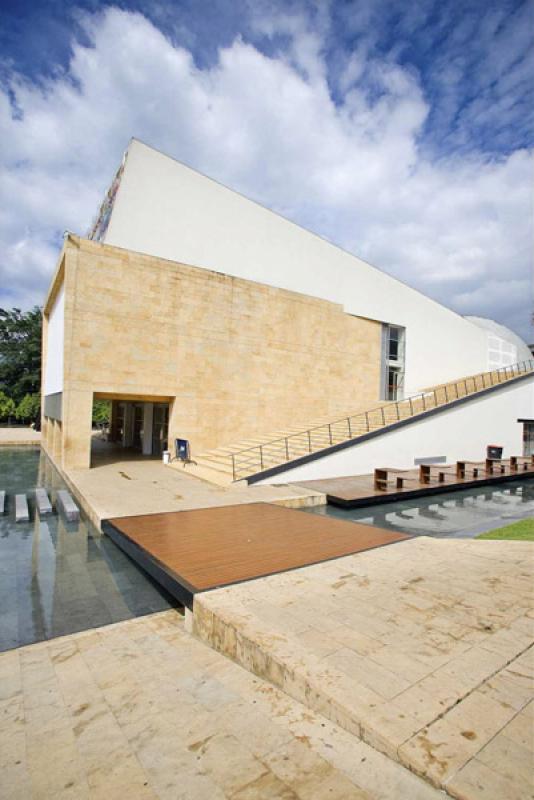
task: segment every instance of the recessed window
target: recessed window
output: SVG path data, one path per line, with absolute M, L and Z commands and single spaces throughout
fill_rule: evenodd
M 383 340 L 382 391 L 381 395 L 384 400 L 396 400 L 401 399 L 403 395 L 404 377 L 404 353 L 405 329 L 401 327 L 389 325 L 383 325 Z

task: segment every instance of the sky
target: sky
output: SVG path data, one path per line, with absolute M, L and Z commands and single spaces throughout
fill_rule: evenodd
M 95 0 L 1 0 L 0 15 L 0 307 L 42 305 L 66 230 L 85 236 L 131 137 L 136 137 L 315 232 L 463 314 L 491 317 L 532 342 L 533 283 L 534 7 L 532 0 L 326 0 L 314 3 L 301 0 L 163 0 L 108 3 Z

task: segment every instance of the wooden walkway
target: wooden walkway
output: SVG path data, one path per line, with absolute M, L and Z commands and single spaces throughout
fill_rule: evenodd
M 485 485 L 534 477 L 534 457 L 513 457 L 490 463 L 465 461 L 452 465 L 440 464 L 425 465 L 411 470 L 403 470 L 385 467 L 376 469 L 373 474 L 322 479 L 298 482 L 299 486 L 309 488 L 326 494 L 328 503 L 342 507 L 349 508 L 363 507 L 433 494 L 455 491 L 480 485 Z
M 404 534 L 394 533 L 370 526 L 307 514 L 298 510 L 265 503 L 253 503 L 240 505 L 109 519 L 102 523 L 102 530 L 145 570 L 182 603 L 191 607 L 195 593 L 302 567 L 410 538 Z

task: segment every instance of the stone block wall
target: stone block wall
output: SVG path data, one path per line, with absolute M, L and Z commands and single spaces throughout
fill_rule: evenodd
M 63 468 L 89 467 L 92 393 L 150 399 L 171 398 L 169 439 L 179 436 L 190 439 L 195 452 L 294 425 L 306 425 L 317 417 L 352 412 L 379 402 L 381 323 L 345 314 L 340 305 L 192 266 L 172 262 L 69 236 L 65 243 L 58 280 L 65 280 L 65 321 L 62 447 L 54 446 L 54 451 L 62 453 Z

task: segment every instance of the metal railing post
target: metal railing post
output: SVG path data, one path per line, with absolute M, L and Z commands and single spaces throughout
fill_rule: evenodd
M 448 402 L 449 400 L 447 388 L 446 384 L 444 387 L 445 397 L 445 401 Z
M 437 406 L 437 394 L 435 388 L 433 391 L 434 395 L 435 405 L 436 408 Z
M 397 419 L 399 422 L 400 418 L 399 405 L 397 401 L 396 404 Z
M 352 437 L 352 432 L 351 428 L 350 417 L 347 417 L 348 430 L 349 438 L 350 440 Z
M 328 425 L 329 433 L 329 438 L 330 444 L 331 446 L 333 442 L 332 435 L 332 430 L 330 422 Z
M 259 446 L 260 456 L 260 466 L 262 470 L 263 468 L 263 449 L 262 445 Z
M 370 430 L 369 417 L 367 410 L 365 413 L 367 432 L 371 431 Z
M 237 480 L 236 479 L 235 459 L 235 455 L 233 454 L 232 454 L 232 469 L 233 481 Z
M 286 461 L 289 461 L 289 450 L 288 443 L 288 439 L 286 436 L 285 441 L 286 457 Z
M 425 394 L 423 393 L 421 393 L 422 402 L 423 406 L 423 410 L 426 411 L 426 407 Z
M 312 451 L 311 438 L 311 432 L 312 431 L 308 430 L 308 435 L 309 453 L 313 452 Z
M 469 392 L 468 390 L 467 379 L 464 380 L 464 382 L 466 395 L 466 397 Z
M 381 410 L 382 419 L 382 423 L 385 427 L 385 419 L 384 408 L 382 405 Z
M 409 399 L 410 411 L 410 416 L 413 416 L 413 404 L 411 396 Z

